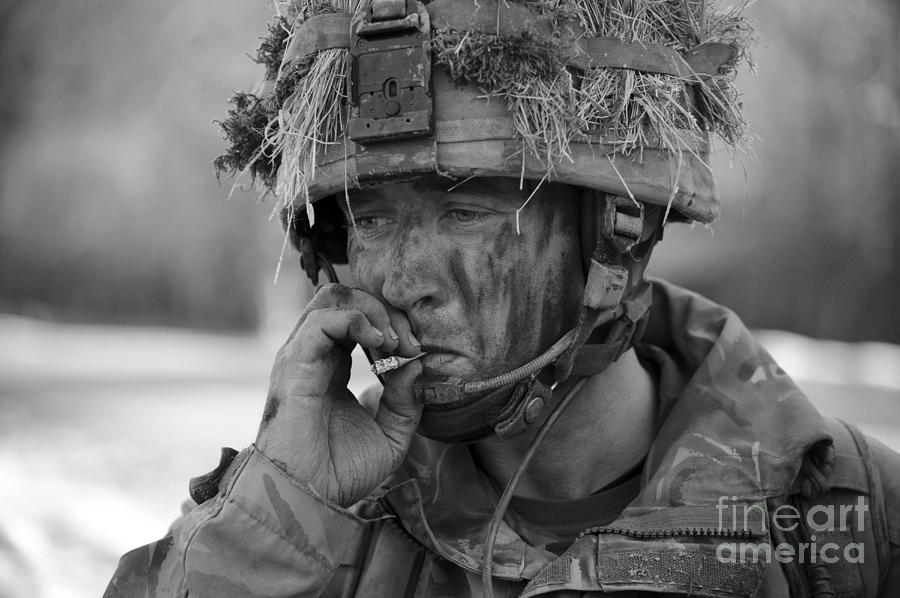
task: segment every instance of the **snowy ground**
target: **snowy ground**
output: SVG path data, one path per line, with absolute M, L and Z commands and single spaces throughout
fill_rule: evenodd
M 227 336 L 161 329 L 139 329 L 51 324 L 8 316 L 0 317 L 0 598 L 83 598 L 100 596 L 122 552 L 161 536 L 186 495 L 186 480 L 215 466 L 220 446 L 242 447 L 252 440 L 265 396 L 268 371 L 279 340 L 246 336 Z M 900 347 L 877 344 L 852 345 L 817 341 L 767 330 L 759 335 L 782 365 L 825 410 L 858 423 L 864 430 L 900 450 Z M 358 359 L 352 387 L 356 391 L 368 384 L 364 364 Z

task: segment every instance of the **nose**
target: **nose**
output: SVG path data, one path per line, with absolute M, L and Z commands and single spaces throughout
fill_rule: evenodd
M 402 232 L 389 257 L 382 289 L 382 294 L 386 301 L 396 308 L 406 312 L 422 308 L 434 308 L 447 300 L 447 290 L 441 275 L 440 260 L 441 253 L 437 237 L 423 230 L 409 229 Z

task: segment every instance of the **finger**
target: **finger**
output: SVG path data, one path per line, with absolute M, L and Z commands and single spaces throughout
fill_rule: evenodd
M 418 360 L 409 363 L 398 370 L 385 375 L 386 383 L 375 419 L 378 425 L 387 438 L 397 458 L 402 457 L 408 448 L 412 436 L 417 428 L 422 411 L 422 404 L 416 399 L 412 389 L 413 381 L 422 373 L 422 365 Z
M 316 310 L 310 313 L 299 329 L 294 342 L 297 347 L 295 357 L 298 361 L 308 363 L 320 360 L 338 344 L 349 352 L 356 343 L 370 349 L 382 345 L 384 341 L 384 333 L 371 323 L 365 313 L 355 309 L 328 308 Z
M 421 343 L 412 331 L 411 323 L 404 312 L 397 309 L 390 305 L 384 305 L 390 320 L 391 326 L 398 336 L 398 342 L 394 353 L 408 357 L 412 357 L 421 353 Z
M 394 352 L 401 337 L 392 326 L 392 320 L 385 307 L 376 297 L 362 290 L 335 283 L 328 283 L 319 289 L 310 304 L 313 309 L 328 309 L 334 307 L 351 310 L 358 310 L 364 313 L 372 324 L 384 333 L 384 340 L 379 349 L 386 353 Z

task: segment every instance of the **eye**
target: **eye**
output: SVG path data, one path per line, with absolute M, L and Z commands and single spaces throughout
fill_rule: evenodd
M 349 223 L 349 231 L 357 236 L 362 240 L 372 240 L 379 238 L 389 230 L 392 222 L 391 218 L 381 215 L 374 214 L 370 215 L 361 215 L 355 216 L 352 223 Z
M 360 230 L 371 231 L 383 226 L 387 223 L 387 218 L 379 216 L 358 216 L 354 218 L 352 225 L 353 226 Z
M 480 221 L 488 217 L 488 213 L 462 208 L 456 208 L 448 211 L 448 216 L 457 222 L 463 224 L 468 224 Z

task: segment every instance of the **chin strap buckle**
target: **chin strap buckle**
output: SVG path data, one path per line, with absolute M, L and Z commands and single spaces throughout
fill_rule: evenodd
M 596 259 L 592 259 L 586 283 L 582 301 L 583 308 L 594 312 L 592 316 L 596 321 L 597 312 L 618 307 L 622 299 L 628 283 L 628 272 L 623 266 L 603 264 Z
M 540 418 L 545 406 L 549 404 L 552 393 L 552 389 L 541 382 L 535 374 L 530 377 L 518 383 L 514 389 L 511 399 L 502 410 L 489 418 L 496 434 L 501 438 L 510 438 L 523 432 Z

